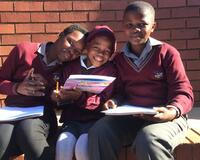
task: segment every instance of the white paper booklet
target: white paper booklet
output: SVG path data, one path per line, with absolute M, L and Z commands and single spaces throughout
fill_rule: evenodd
M 103 111 L 101 111 L 107 115 L 127 115 L 142 114 L 149 114 L 153 115 L 157 113 L 156 112 L 153 108 L 147 108 L 139 106 L 125 105 L 121 106 L 118 106 L 118 107 L 114 109 L 110 109 Z
M 69 89 L 76 88 L 82 90 L 80 91 L 84 91 L 97 94 L 101 93 L 101 92 L 115 80 L 115 77 L 106 76 L 96 75 L 70 75 L 68 79 L 65 81 L 64 88 Z
M 0 122 L 7 121 L 15 121 L 28 118 L 33 117 L 39 117 L 43 115 L 44 106 L 25 107 L 12 107 L 7 106 L 0 108 Z

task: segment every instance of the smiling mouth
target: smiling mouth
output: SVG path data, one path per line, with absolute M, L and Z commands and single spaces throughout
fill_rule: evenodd
M 94 57 L 94 60 L 98 62 L 103 62 L 103 58 L 99 57 Z

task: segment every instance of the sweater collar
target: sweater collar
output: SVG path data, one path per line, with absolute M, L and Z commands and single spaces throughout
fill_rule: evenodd
M 97 68 L 94 66 L 87 67 L 86 63 L 85 65 L 85 59 L 86 61 L 87 57 L 86 55 L 81 55 L 80 58 L 80 62 L 81 66 L 87 70 L 94 68 Z
M 122 52 L 124 52 L 124 55 L 130 58 L 132 61 L 136 66 L 140 66 L 146 58 L 147 57 L 149 52 L 151 51 L 153 46 L 160 45 L 162 44 L 162 42 L 151 37 L 150 37 L 147 42 L 146 45 L 141 54 L 139 57 L 137 56 L 132 52 L 131 52 L 129 48 L 130 44 L 127 42 L 124 47 L 123 46 Z

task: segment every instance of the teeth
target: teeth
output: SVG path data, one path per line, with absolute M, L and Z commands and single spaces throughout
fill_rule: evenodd
M 103 59 L 99 57 L 96 57 L 95 60 L 98 61 L 103 61 Z

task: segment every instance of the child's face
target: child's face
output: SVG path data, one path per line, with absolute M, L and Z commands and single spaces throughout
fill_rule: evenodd
M 87 54 L 88 58 L 87 63 L 88 66 L 93 66 L 97 67 L 101 66 L 106 63 L 109 59 L 112 53 L 111 54 L 111 49 L 112 45 L 110 41 L 107 37 L 103 36 L 99 37 L 94 38 L 91 42 L 89 42 L 86 48 L 87 50 Z
M 83 48 L 83 42 L 81 40 L 84 35 L 79 31 L 75 31 L 65 36 L 61 37 L 56 41 L 57 51 L 57 56 L 59 61 L 62 62 L 70 61 L 80 56 L 82 48 Z
M 155 23 L 151 16 L 149 12 L 145 13 L 140 13 L 132 11 L 128 11 L 124 16 L 123 24 L 124 26 L 124 30 L 129 42 L 133 45 L 137 46 L 145 44 L 153 31 L 154 31 L 155 27 Z

